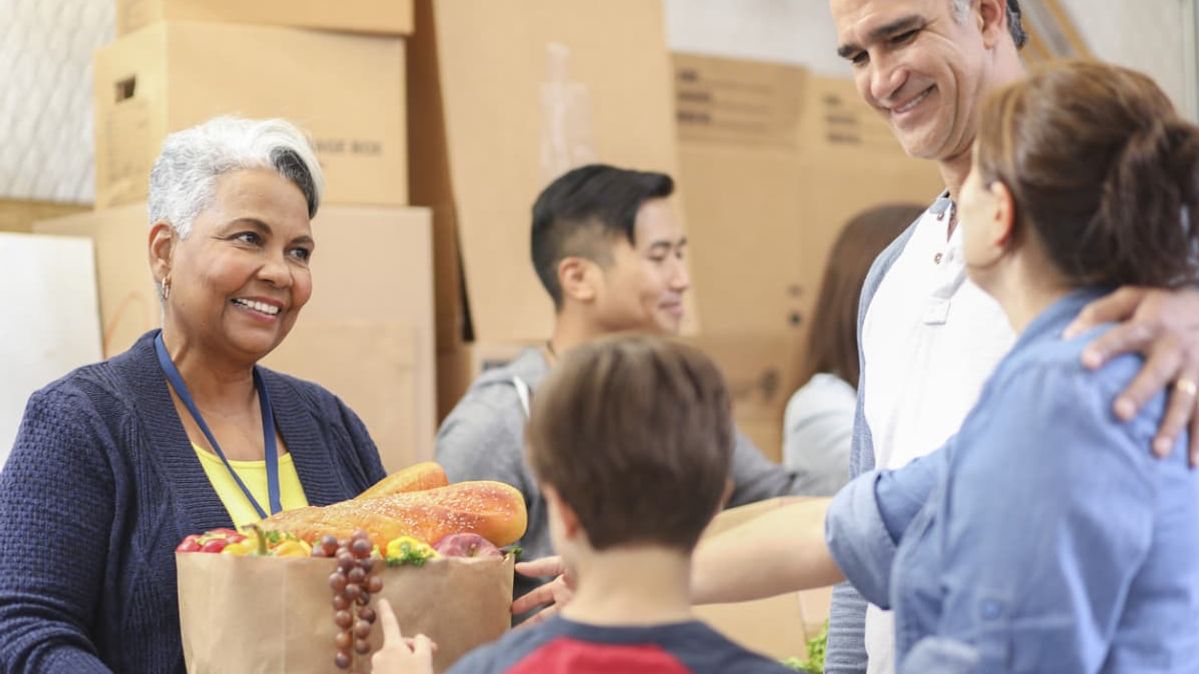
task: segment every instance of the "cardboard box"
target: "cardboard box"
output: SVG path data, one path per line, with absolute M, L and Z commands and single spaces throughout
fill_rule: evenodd
M 264 365 L 298 377 L 315 381 L 342 397 L 366 423 L 389 471 L 431 457 L 435 430 L 435 389 L 430 217 L 428 209 L 330 206 L 322 208 L 312 225 L 317 247 L 312 263 L 314 291 L 291 332 L 278 349 L 263 360 Z M 144 332 L 160 325 L 160 307 L 147 260 L 148 225 L 143 203 L 36 223 L 35 230 L 41 233 L 86 236 L 94 240 L 105 357 L 125 351 Z
M 77 204 L 30 200 L 0 199 L 0 232 L 28 233 L 32 231 L 33 223 L 39 220 L 90 210 L 90 206 Z
M 419 0 L 416 5 L 416 30 L 411 44 L 409 77 L 410 137 L 413 164 L 422 168 L 411 175 L 413 201 L 449 215 L 436 222 L 438 301 L 454 301 L 458 308 L 439 314 L 439 345 L 443 351 L 465 341 L 513 341 L 546 339 L 552 324 L 552 305 L 534 273 L 529 256 L 530 211 L 537 194 L 551 180 L 572 167 L 596 161 L 679 175 L 669 59 L 661 3 L 641 0 L 523 0 L 500 3 L 483 0 Z M 463 292 L 441 285 L 463 283 Z
M 747 333 L 712 334 L 706 331 L 702 335 L 685 338 L 681 341 L 702 351 L 716 362 L 724 377 L 732 398 L 734 418 L 740 430 L 749 436 L 767 457 L 777 462 L 782 461 L 782 432 L 785 407 L 792 394 L 799 386 L 797 375 L 804 349 L 795 332 Z
M 486 370 L 505 365 L 513 360 L 526 348 L 543 343 L 523 342 L 502 343 L 498 342 L 463 344 L 451 350 L 439 352 L 437 357 L 438 399 L 438 424 L 442 421 L 457 404 L 472 383 Z
M 780 660 L 792 656 L 806 657 L 806 640 L 818 634 L 828 616 L 832 587 L 785 594 L 761 600 L 730 604 L 715 604 L 694 607 L 697 616 L 732 640 L 749 649 Z M 713 521 L 704 533 L 705 537 L 716 535 L 750 520 L 785 503 L 799 500 L 795 496 L 764 501 L 723 511 Z
M 411 34 L 413 27 L 412 0 L 342 0 L 338 2 L 323 0 L 116 0 L 116 32 L 119 37 L 161 20 L 185 20 L 261 24 L 344 31 L 399 35 Z
M 254 118 L 284 117 L 311 134 L 326 178 L 325 204 L 400 205 L 407 204 L 407 160 L 404 95 L 404 47 L 402 38 L 340 34 L 283 28 L 195 22 L 160 22 L 125 36 L 100 50 L 95 59 L 96 208 L 106 208 L 145 200 L 149 173 L 165 135 L 225 113 Z
M 934 162 L 907 158 L 883 120 L 861 101 L 851 81 L 820 77 L 794 66 L 681 54 L 674 55 L 681 174 L 687 211 L 693 281 L 705 338 L 732 345 L 751 335 L 773 341 L 787 335 L 787 365 L 781 377 L 787 397 L 798 385 L 793 368 L 802 364 L 802 350 L 828 252 L 845 222 L 861 211 L 888 202 L 931 203 L 944 187 Z M 747 346 L 738 358 L 760 358 Z

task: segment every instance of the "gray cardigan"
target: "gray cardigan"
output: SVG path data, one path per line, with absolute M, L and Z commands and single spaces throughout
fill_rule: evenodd
M 875 458 L 872 436 L 864 415 L 864 405 L 866 385 L 864 355 L 862 351 L 862 329 L 870 303 L 890 268 L 900 256 L 914 232 L 918 219 L 882 252 L 874 262 L 863 285 L 858 312 L 859 378 L 857 389 L 857 404 L 849 465 L 850 479 L 875 468 Z M 831 608 L 824 670 L 826 674 L 865 674 L 867 659 L 864 642 L 865 615 L 867 603 L 857 591 L 846 582 L 834 588 Z M 952 204 L 947 193 L 943 193 L 928 210 L 936 215 L 943 212 Z

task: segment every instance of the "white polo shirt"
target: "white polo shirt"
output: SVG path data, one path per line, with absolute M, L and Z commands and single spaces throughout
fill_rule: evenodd
M 868 308 L 862 331 L 865 387 L 864 414 L 872 436 L 876 467 L 894 469 L 937 449 L 958 430 L 990 373 L 1014 343 L 1015 335 L 999 304 L 967 279 L 962 250 L 962 229 L 959 225 L 946 240 L 952 210 L 945 197 L 923 214 L 906 246 L 886 274 Z M 894 671 L 894 624 L 891 612 L 868 606 L 864 639 L 869 659 L 868 674 L 889 674 Z

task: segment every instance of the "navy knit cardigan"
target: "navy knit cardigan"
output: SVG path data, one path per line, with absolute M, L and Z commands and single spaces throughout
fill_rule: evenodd
M 185 671 L 181 645 L 174 548 L 185 535 L 233 524 L 192 449 L 171 399 L 153 348 L 154 330 L 142 337 L 130 350 L 107 361 L 79 369 L 32 395 L 11 454 L 0 476 L 0 671 L 77 674 L 108 671 L 142 674 Z M 321 506 L 353 497 L 385 475 L 378 453 L 361 420 L 335 396 L 317 385 L 262 369 L 279 431 L 285 441 L 309 503 Z

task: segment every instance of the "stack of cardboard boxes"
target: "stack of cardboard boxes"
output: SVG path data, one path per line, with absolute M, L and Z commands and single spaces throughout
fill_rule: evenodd
M 795 66 L 684 54 L 674 54 L 681 179 L 684 189 L 694 287 L 704 330 L 693 342 L 719 362 L 732 391 L 737 424 L 772 458 L 780 460 L 784 406 L 792 393 L 805 382 L 798 381 L 809 328 L 823 317 L 812 316 L 829 250 L 844 223 L 861 211 L 889 202 L 931 203 L 943 188 L 935 163 L 906 157 L 884 121 L 861 100 L 850 80 L 822 77 Z
M 224 113 L 253 118 L 283 117 L 310 133 L 326 176 L 327 192 L 312 228 L 318 249 L 313 259 L 314 294 L 288 338 L 263 364 L 320 383 L 342 397 L 365 420 L 389 470 L 430 457 L 435 420 L 431 218 L 428 210 L 408 207 L 405 47 L 414 23 L 411 0 L 346 0 L 337 4 L 312 0 L 117 0 L 118 39 L 98 52 L 95 59 L 96 211 L 36 224 L 36 231 L 91 236 L 95 241 L 105 356 L 119 354 L 145 331 L 159 325 L 160 312 L 146 257 L 148 226 L 145 204 L 150 169 L 166 135 Z

